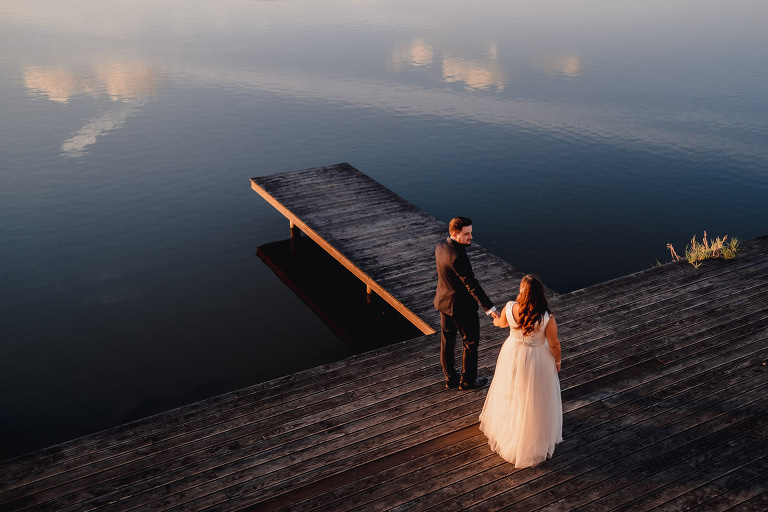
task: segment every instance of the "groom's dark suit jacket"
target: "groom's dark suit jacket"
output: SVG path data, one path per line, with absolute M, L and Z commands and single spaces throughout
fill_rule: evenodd
M 477 311 L 479 303 L 486 311 L 494 305 L 485 293 L 475 277 L 464 246 L 449 237 L 437 244 L 435 252 L 438 280 L 436 296 L 434 302 L 436 309 L 451 316 L 463 313 Z

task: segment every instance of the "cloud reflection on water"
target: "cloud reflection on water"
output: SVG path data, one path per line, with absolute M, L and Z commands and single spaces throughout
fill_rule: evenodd
M 599 107 L 554 101 L 535 101 L 484 94 L 468 94 L 372 80 L 338 78 L 306 73 L 264 69 L 258 72 L 227 68 L 204 68 L 197 66 L 173 70 L 177 75 L 186 77 L 189 81 L 223 88 L 266 93 L 308 101 L 330 102 L 364 108 L 372 108 L 412 115 L 471 121 L 502 125 L 531 131 L 540 130 L 562 134 L 569 133 L 583 141 L 618 143 L 622 141 L 634 147 L 697 153 L 717 149 L 736 155 L 764 158 L 768 158 L 765 145 L 757 145 L 734 140 L 714 132 L 693 133 L 674 129 L 675 123 L 698 124 L 720 123 L 730 127 L 731 121 L 709 112 L 670 112 L 661 107 L 640 109 L 624 105 L 603 105 Z
M 577 56 L 564 54 L 559 54 L 543 57 L 535 58 L 534 63 L 539 67 L 552 74 L 560 74 L 569 78 L 580 76 L 584 71 L 584 65 L 581 59 Z
M 417 68 L 429 68 L 439 60 L 441 67 L 441 82 L 463 84 L 467 90 L 479 90 L 494 89 L 499 91 L 503 90 L 506 80 L 497 60 L 498 50 L 496 43 L 488 43 L 485 52 L 487 56 L 487 60 L 468 59 L 442 52 L 442 57 L 436 57 L 440 52 L 422 38 L 414 38 L 406 45 L 394 47 L 391 60 L 394 71 L 399 71 L 406 67 Z
M 25 86 L 31 94 L 43 96 L 52 101 L 67 105 L 73 97 L 85 95 L 97 100 L 106 98 L 110 101 L 100 106 L 103 111 L 64 141 L 61 147 L 62 155 L 70 157 L 79 157 L 84 155 L 87 148 L 95 143 L 98 137 L 123 126 L 128 117 L 137 112 L 146 104 L 149 98 L 157 95 L 158 85 L 158 73 L 154 68 L 139 61 L 117 61 L 100 62 L 93 66 L 89 72 L 79 74 L 62 67 L 50 68 L 29 65 L 23 72 Z
M 434 62 L 434 50 L 432 46 L 428 44 L 421 38 L 415 38 L 409 44 L 402 46 L 396 46 L 392 54 L 392 62 L 394 70 L 398 71 L 407 66 L 418 67 L 426 67 L 431 66 Z
M 634 139 L 670 148 L 729 147 L 733 144 L 710 127 L 734 127 L 741 119 L 728 119 L 718 106 L 708 88 L 731 93 L 728 79 L 698 89 L 698 98 L 685 89 L 667 88 L 672 78 L 654 79 L 659 63 L 640 59 L 623 74 L 616 58 L 627 44 L 642 44 L 643 56 L 658 50 L 659 42 L 685 50 L 687 38 L 728 18 L 745 26 L 737 34 L 757 34 L 751 27 L 760 15 L 746 17 L 723 6 L 696 12 L 702 18 L 692 21 L 684 8 L 674 8 L 662 24 L 655 13 L 668 3 L 634 4 L 624 10 L 603 9 L 608 0 L 586 7 L 565 2 L 489 3 L 490 12 L 459 1 L 439 10 L 439 29 L 435 4 L 390 4 L 232 1 L 219 4 L 192 1 L 181 11 L 144 0 L 107 8 L 93 0 L 78 0 L 81 10 L 50 0 L 38 4 L 14 0 L 0 7 L 0 13 L 17 24 L 49 28 L 63 41 L 86 34 L 92 44 L 64 58 L 99 60 L 98 52 L 132 52 L 186 77 L 201 77 L 203 87 L 215 81 L 225 88 L 243 81 L 244 88 L 313 101 L 328 101 L 430 116 L 457 116 L 484 121 L 576 133 L 580 137 Z M 86 75 L 75 74 L 67 64 L 27 68 L 24 79 L 29 91 L 65 105 L 78 95 L 113 101 L 101 104 L 102 112 L 73 134 L 61 148 L 66 155 L 82 154 L 99 136 L 118 128 L 157 91 L 157 73 L 139 60 L 96 66 Z M 348 56 L 337 36 L 361 38 Z M 765 154 L 764 145 L 737 143 L 747 152 Z M 657 98 L 683 101 L 685 106 L 663 107 Z M 661 32 L 667 39 L 648 38 L 649 28 Z M 644 89 L 634 86 L 635 78 L 642 77 Z M 693 121 L 701 128 L 685 133 Z M 717 73 L 718 81 L 734 73 Z M 611 99 L 599 91 L 604 88 L 612 93 Z M 235 41 L 231 48 L 220 41 Z M 382 40 L 380 34 L 395 34 Z
M 503 90 L 505 83 L 505 79 L 504 75 L 498 68 L 495 62 L 487 63 L 445 56 L 442 61 L 444 81 L 448 83 L 460 83 L 464 84 L 466 89 L 471 90 L 477 90 L 490 89 Z
M 137 112 L 144 102 L 134 104 L 124 105 L 113 111 L 103 113 L 93 119 L 73 134 L 73 136 L 63 142 L 61 147 L 62 155 L 70 157 L 80 157 L 84 155 L 87 148 L 96 143 L 98 137 L 123 126 L 128 117 Z

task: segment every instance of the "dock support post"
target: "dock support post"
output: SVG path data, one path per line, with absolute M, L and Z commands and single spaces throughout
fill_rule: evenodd
M 289 220 L 290 231 L 290 235 L 292 239 L 296 236 L 300 236 L 300 230 L 295 224 L 292 220 L 290 222 Z
M 296 251 L 296 240 L 300 237 L 301 233 L 300 229 L 298 228 L 292 220 L 289 220 L 290 231 L 291 251 L 294 255 Z
M 366 285 L 366 297 L 367 303 L 371 303 L 373 290 L 372 289 L 369 285 Z
M 295 253 L 295 248 L 296 239 L 300 238 L 301 232 L 299 228 L 298 228 L 292 220 L 289 220 L 290 232 L 290 237 L 291 243 L 292 253 Z

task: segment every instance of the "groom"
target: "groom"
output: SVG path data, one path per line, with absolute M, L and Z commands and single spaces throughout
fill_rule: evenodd
M 494 305 L 485 293 L 474 275 L 466 250 L 472 240 L 472 220 L 465 217 L 456 217 L 449 222 L 449 237 L 437 244 L 435 254 L 438 278 L 437 289 L 434 305 L 441 315 L 441 363 L 447 389 L 457 387 L 461 390 L 476 389 L 488 383 L 486 378 L 477 379 L 479 332 L 478 303 L 487 313 L 495 318 L 499 316 Z M 457 332 L 461 334 L 463 342 L 462 372 L 460 377 L 454 366 L 454 347 Z

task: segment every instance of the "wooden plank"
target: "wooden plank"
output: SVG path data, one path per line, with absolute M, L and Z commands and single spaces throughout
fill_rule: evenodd
M 759 454 L 766 453 L 766 442 L 750 435 L 740 438 L 736 438 L 733 443 L 725 443 L 714 447 L 705 454 L 692 461 L 684 459 L 664 470 L 658 470 L 641 479 L 629 481 L 626 486 L 611 494 L 600 493 L 589 500 L 590 506 L 610 508 L 614 510 L 644 510 L 667 503 L 676 502 L 677 510 L 690 510 L 694 505 L 692 498 L 695 491 L 699 496 L 709 494 L 711 498 L 726 489 L 739 485 L 746 481 L 754 480 L 756 471 L 768 471 L 768 460 Z M 678 501 L 683 495 L 685 505 Z M 765 434 L 764 430 L 760 434 Z
M 266 510 L 288 507 L 295 512 L 320 508 L 328 508 L 338 511 L 376 501 L 381 493 L 390 493 L 392 487 L 401 482 L 406 487 L 424 478 L 424 474 L 431 470 L 455 466 L 453 460 L 479 448 L 487 447 L 487 439 L 473 426 L 396 453 L 390 456 L 375 460 L 363 466 L 313 483 L 262 503 L 261 506 Z
M 640 363 L 655 358 L 660 364 L 668 364 L 682 357 L 687 357 L 691 350 L 705 350 L 730 341 L 727 336 L 750 326 L 760 328 L 768 325 L 768 310 L 758 307 L 753 316 L 735 319 L 727 323 L 723 322 L 711 324 L 708 328 L 693 324 L 686 333 L 673 332 L 669 342 L 664 341 L 667 337 L 662 338 L 662 343 L 653 343 L 657 340 L 652 337 L 645 341 L 642 337 L 629 338 L 626 343 L 611 344 L 608 348 L 601 351 L 586 362 L 576 363 L 574 368 L 563 371 L 562 383 L 564 387 L 578 386 L 597 378 L 603 378 L 608 374 L 625 369 L 627 365 Z M 571 377 L 571 372 L 577 373 Z
M 591 340 L 595 334 L 602 332 L 608 332 L 621 328 L 636 327 L 643 325 L 642 320 L 646 322 L 653 320 L 660 310 L 667 313 L 684 314 L 704 303 L 710 302 L 725 294 L 738 294 L 745 283 L 749 286 L 758 286 L 768 281 L 768 266 L 764 265 L 756 272 L 742 276 L 738 274 L 731 276 L 727 283 L 707 282 L 686 289 L 682 292 L 673 290 L 631 303 L 617 302 L 599 304 L 603 312 L 596 318 L 590 318 L 583 316 L 576 318 L 566 318 L 563 323 L 564 335 L 571 329 L 578 329 L 580 334 Z M 613 318 L 621 318 L 624 322 L 619 326 Z
M 428 424 L 412 425 L 412 428 L 384 440 L 382 445 L 373 440 L 346 452 L 347 457 L 329 466 L 327 458 L 314 461 L 310 471 L 291 478 L 289 473 L 269 480 L 268 475 L 259 475 L 254 479 L 249 468 L 244 466 L 238 472 L 227 475 L 226 481 L 219 481 L 218 474 L 210 475 L 203 486 L 191 488 L 189 491 L 168 496 L 153 504 L 154 510 L 164 510 L 174 506 L 183 506 L 190 509 L 198 509 L 196 500 L 202 499 L 199 495 L 211 490 L 214 495 L 226 496 L 230 499 L 218 509 L 223 510 L 240 510 L 244 507 L 289 492 L 293 488 L 302 486 L 318 479 L 328 477 L 338 472 L 360 466 L 373 459 L 388 455 L 435 437 L 446 425 L 450 429 L 461 429 L 471 425 L 472 420 L 464 416 L 448 419 L 462 412 L 455 410 L 445 412 Z
M 658 430 L 685 419 L 697 411 L 709 412 L 710 402 L 712 394 L 711 389 L 703 385 L 693 389 L 685 396 L 679 397 L 666 407 L 663 402 L 655 404 L 653 408 L 644 407 L 631 416 L 619 416 L 610 421 L 602 423 L 610 429 L 606 431 L 597 424 L 591 426 L 587 435 L 570 432 L 564 432 L 565 441 L 556 449 L 555 458 L 539 467 L 520 470 L 514 476 L 514 487 L 505 481 L 499 483 L 498 479 L 506 479 L 507 475 L 503 473 L 486 475 L 481 485 L 474 486 L 470 478 L 461 488 L 462 493 L 450 497 L 453 503 L 459 504 L 463 507 L 478 506 L 478 503 L 513 488 L 515 496 L 522 496 L 523 486 L 526 482 L 535 482 L 541 474 L 541 467 L 549 466 L 547 481 L 551 484 L 555 478 L 567 478 L 584 471 L 587 461 L 596 456 L 607 456 L 612 460 L 620 459 L 617 449 L 633 440 L 647 441 L 648 432 L 638 431 L 638 426 L 649 422 L 656 423 Z M 741 382 L 730 380 L 723 385 L 727 387 L 720 392 L 722 398 L 739 399 L 744 391 L 751 390 L 759 390 L 754 381 L 745 380 L 740 376 Z M 444 492 L 436 498 L 426 495 L 417 500 L 419 505 L 412 503 L 403 510 L 420 510 L 425 506 L 429 507 L 441 505 L 446 496 Z M 569 424 L 569 415 L 565 414 L 564 431 Z M 684 405 L 683 409 L 676 409 L 678 403 Z M 538 491 L 534 490 L 530 492 L 531 497 Z M 599 463 L 593 467 L 602 467 Z
M 479 507 L 484 510 L 535 510 L 549 503 L 568 498 L 574 493 L 602 481 L 621 482 L 620 473 L 655 453 L 672 453 L 678 449 L 696 448 L 708 444 L 706 440 L 719 433 L 724 439 L 739 432 L 748 432 L 757 428 L 762 420 L 758 418 L 744 423 L 726 412 L 710 413 L 704 407 L 704 414 L 687 414 L 670 422 L 669 414 L 658 414 L 649 420 L 629 428 L 625 428 L 602 439 L 598 439 L 567 452 L 568 465 L 558 464 L 565 452 L 556 453 L 555 458 L 534 468 L 527 468 L 515 474 L 515 486 L 491 496 L 478 495 L 482 499 L 471 504 L 461 502 L 465 506 Z M 548 478 L 539 478 L 546 473 Z M 766 400 L 762 396 L 758 400 Z M 674 412 L 680 415 L 680 410 Z
M 435 333 L 434 329 L 403 305 L 401 301 L 392 295 L 353 263 L 336 248 L 328 242 L 319 234 L 289 209 L 276 200 L 253 180 L 252 188 L 295 225 L 310 237 L 319 245 L 351 272 L 417 327 L 426 334 Z
M 648 409 L 655 409 L 662 406 L 665 400 L 676 400 L 673 403 L 683 406 L 689 401 L 716 392 L 726 386 L 734 386 L 746 379 L 754 377 L 755 358 L 768 354 L 764 343 L 758 343 L 743 349 L 739 354 L 728 354 L 727 358 L 714 363 L 707 361 L 699 364 L 700 368 L 706 366 L 701 372 L 694 366 L 689 370 L 674 372 L 659 376 L 619 393 L 614 393 L 581 407 L 578 400 L 563 407 L 568 419 L 563 431 L 569 437 L 592 428 L 619 420 L 625 421 L 627 416 Z
M 99 489 L 88 488 L 87 494 L 97 492 L 104 493 L 112 489 L 131 485 L 132 494 L 159 481 L 151 477 L 158 475 L 165 477 L 175 472 L 181 474 L 193 470 L 197 472 L 226 463 L 230 459 L 243 456 L 245 449 L 249 452 L 269 449 L 273 451 L 280 445 L 291 443 L 290 450 L 299 450 L 303 439 L 309 445 L 313 444 L 312 436 L 327 430 L 330 419 L 321 412 L 315 415 L 319 421 L 315 424 L 312 415 L 295 414 L 299 418 L 289 418 L 284 415 L 267 425 L 255 423 L 237 427 L 233 426 L 214 437 L 206 438 L 194 445 L 184 446 L 184 459 L 179 458 L 180 450 L 166 447 L 161 442 L 154 446 L 152 457 L 134 461 L 111 459 L 99 472 Z M 375 417 L 369 414 L 375 408 L 362 406 L 337 418 L 336 433 L 328 439 L 361 429 L 368 424 L 375 423 Z M 50 479 L 45 483 L 51 487 L 55 486 L 55 493 L 40 493 L 47 499 L 59 498 L 58 502 L 78 502 L 84 498 L 76 493 L 82 489 L 83 481 L 77 480 L 68 483 Z M 389 406 L 391 412 L 396 405 L 402 409 L 419 406 L 420 402 L 439 391 L 438 387 L 423 388 L 419 394 L 395 395 L 396 404 Z M 76 472 L 67 473 L 68 479 L 80 477 Z M 137 478 L 141 478 L 141 485 L 134 484 Z M 262 462 L 267 463 L 270 459 L 264 456 Z M 60 498 L 69 492 L 66 501 Z M 235 446 L 243 449 L 238 452 L 234 451 Z M 277 435 L 280 444 L 274 443 Z M 94 465 L 87 469 L 94 472 Z M 274 457 L 280 456 L 279 450 Z M 436 379 L 429 379 L 433 384 Z
M 675 500 L 657 507 L 655 510 L 670 512 L 681 510 L 694 510 L 702 512 L 738 511 L 745 512 L 763 512 L 768 509 L 768 471 L 763 467 L 761 473 L 755 477 L 736 482 L 723 489 L 717 496 L 689 509 L 677 508 L 681 500 Z
M 694 337 L 700 332 L 716 328 L 722 325 L 722 318 L 729 319 L 730 323 L 758 314 L 765 309 L 764 304 L 768 287 L 764 286 L 742 288 L 740 293 L 718 298 L 718 301 L 705 301 L 687 313 L 668 320 L 663 323 L 651 321 L 631 328 L 624 324 L 607 334 L 593 335 L 588 343 L 578 345 L 574 348 L 570 343 L 568 347 L 569 369 L 595 364 L 596 360 L 607 356 L 614 357 L 616 352 L 626 353 L 625 350 L 643 350 L 637 345 L 655 346 L 657 341 L 662 343 L 668 339 L 677 340 Z M 568 339 L 567 334 L 563 334 L 564 339 Z
M 265 474 L 281 470 L 274 465 L 292 451 L 279 449 L 269 442 L 259 442 L 257 435 L 254 439 L 239 443 L 235 451 L 231 445 L 222 445 L 217 452 L 207 453 L 208 457 L 204 458 L 199 461 L 191 460 L 188 453 L 182 462 L 173 458 L 168 462 L 174 465 L 181 464 L 188 469 L 182 472 L 175 472 L 170 468 L 161 468 L 160 479 L 151 478 L 156 473 L 144 471 L 139 474 L 142 482 L 141 486 L 133 485 L 125 488 L 131 494 L 129 502 L 136 504 L 139 499 L 150 500 L 156 498 L 157 493 L 163 493 L 162 482 L 168 478 L 181 482 L 184 478 L 188 482 L 193 478 L 204 478 L 213 472 L 220 475 L 228 465 L 236 469 L 248 460 L 254 460 L 254 465 L 250 466 L 251 476 L 261 471 Z M 87 505 L 104 507 L 119 498 L 119 493 L 103 494 L 98 501 L 89 501 Z M 71 495 L 66 500 L 56 499 L 56 510 L 62 503 L 82 505 L 79 501 L 81 495 Z M 333 435 L 328 440 L 336 439 L 346 443 L 361 436 L 349 436 L 343 439 L 345 432 L 335 430 Z M 316 447 L 311 443 L 307 443 L 310 450 L 322 450 L 322 447 Z M 123 476 L 123 480 L 116 483 L 126 485 L 130 483 Z M 177 483 L 178 489 L 183 490 L 187 484 Z M 294 442 L 290 445 L 298 450 L 303 449 Z M 256 454 L 261 454 L 255 459 L 251 458 Z M 367 433 L 362 431 L 358 433 L 363 436 Z M 46 508 L 38 506 L 39 511 Z M 382 422 L 382 426 L 386 426 L 387 422 Z M 51 499 L 57 496 L 45 496 Z M 121 469 L 121 464 L 115 466 Z M 106 489 L 117 487 L 113 485 Z M 108 476 L 105 472 L 102 477 Z M 173 474 L 178 473 L 178 478 Z M 125 500 L 120 505 L 125 505 Z
M 708 479 L 710 474 L 718 472 L 717 463 L 738 467 L 739 456 L 749 453 L 750 448 L 763 448 L 763 445 L 755 445 L 753 434 L 765 434 L 766 430 L 759 427 L 753 431 L 746 430 L 746 435 L 733 435 L 733 430 L 722 430 L 693 442 L 659 454 L 646 455 L 642 458 L 636 455 L 621 462 L 623 466 L 617 469 L 622 472 L 612 475 L 591 476 L 588 486 L 581 485 L 577 492 L 571 492 L 567 489 L 560 491 L 568 494 L 568 505 L 555 501 L 541 508 L 550 511 L 566 511 L 576 507 L 588 505 L 596 507 L 604 506 L 617 507 L 638 496 L 653 491 L 661 492 L 666 482 L 674 482 L 682 477 L 692 475 L 699 480 Z M 746 420 L 738 425 L 738 429 L 749 429 L 751 424 Z M 674 497 L 670 489 L 665 489 L 669 498 Z M 577 487 L 573 480 L 566 484 L 571 487 Z
M 481 474 L 491 469 L 496 469 L 505 464 L 499 458 L 491 453 L 489 448 L 485 446 L 476 451 L 486 455 L 480 458 L 473 457 L 467 461 L 463 461 L 446 468 L 446 472 L 434 476 L 426 480 L 418 482 L 401 490 L 392 489 L 385 495 L 377 499 L 375 503 L 368 503 L 352 508 L 343 507 L 338 510 L 360 511 L 365 510 L 397 510 L 406 503 L 404 510 L 412 510 L 411 503 L 413 499 L 434 491 L 444 489 L 466 480 L 468 475 Z

